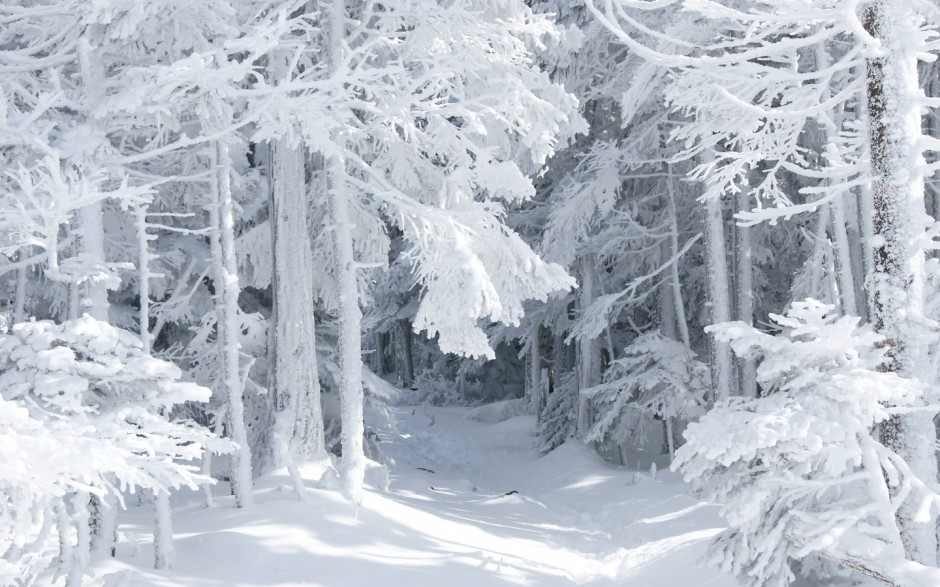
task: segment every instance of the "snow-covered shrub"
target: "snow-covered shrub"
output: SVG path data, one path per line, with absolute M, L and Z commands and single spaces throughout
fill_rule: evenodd
M 64 510 L 67 496 L 85 494 L 84 500 L 70 499 L 70 515 L 86 516 L 87 495 L 113 494 L 120 501 L 122 492 L 149 489 L 159 493 L 183 486 L 194 488 L 205 480 L 194 466 L 185 463 L 201 457 L 204 445 L 215 440 L 207 431 L 187 424 L 169 421 L 159 413 L 185 401 L 208 401 L 210 390 L 192 383 L 179 382 L 181 371 L 176 366 L 143 353 L 137 336 L 86 316 L 60 325 L 47 321 L 17 324 L 9 333 L 0 334 L 0 463 L 0 584 L 27 583 L 50 563 L 52 554 L 47 545 L 51 521 Z
M 623 357 L 613 362 L 604 374 L 604 383 L 580 391 L 582 404 L 580 412 L 591 414 L 589 426 L 583 434 L 586 442 L 611 442 L 621 445 L 643 443 L 655 418 L 666 422 L 668 450 L 673 453 L 672 429 L 676 420 L 688 421 L 704 413 L 705 394 L 708 387 L 708 368 L 695 358 L 695 354 L 681 343 L 653 331 L 642 335 L 626 347 Z
M 545 408 L 540 419 L 538 432 L 539 442 L 539 450 L 549 451 L 561 445 L 574 436 L 576 432 L 576 421 L 578 393 L 578 374 L 574 371 L 563 372 L 558 376 L 554 387 L 548 395 Z
M 467 403 L 464 393 L 457 381 L 440 374 L 430 371 L 424 371 L 416 377 L 413 386 L 412 401 L 416 404 L 422 404 L 426 403 L 437 406 L 448 405 L 462 405 Z
M 892 569 L 905 557 L 894 516 L 900 500 L 919 498 L 927 510 L 933 497 L 903 460 L 876 440 L 872 429 L 898 411 L 920 407 L 921 383 L 877 370 L 884 356 L 879 346 L 884 338 L 859 324 L 858 317 L 839 317 L 830 306 L 814 300 L 794 304 L 786 316 L 770 315 L 783 331 L 774 337 L 737 321 L 708 327 L 719 340 L 729 342 L 738 356 L 762 358 L 757 374 L 764 398 L 735 398 L 721 403 L 685 431 L 686 444 L 678 450 L 673 468 L 680 470 L 687 481 L 707 490 L 711 499 L 722 504 L 729 527 L 713 542 L 713 562 L 751 586 L 784 587 L 794 580 L 790 563 L 815 554 L 856 569 Z

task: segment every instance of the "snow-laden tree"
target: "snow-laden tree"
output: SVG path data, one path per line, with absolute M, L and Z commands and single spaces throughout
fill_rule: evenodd
M 161 494 L 182 486 L 193 488 L 206 481 L 192 461 L 199 459 L 208 442 L 216 450 L 222 448 L 207 429 L 168 420 L 162 413 L 184 402 L 205 402 L 211 391 L 198 385 L 180 381 L 180 368 L 142 352 L 138 337 L 87 316 L 58 325 L 48 321 L 21 323 L 0 336 L 0 380 L 2 384 L 2 450 L 4 466 L 0 475 L 0 488 L 5 504 L 0 515 L 0 550 L 3 554 L 0 576 L 7 585 L 29 580 L 52 563 L 51 527 L 58 533 L 60 574 L 68 575 L 68 585 L 81 585 L 90 546 L 88 494 L 122 500 L 123 492 L 147 489 Z M 41 459 L 26 459 L 24 455 L 44 455 Z M 71 543 L 74 528 L 77 543 Z
M 613 362 L 605 372 L 603 384 L 580 390 L 581 401 L 587 404 L 580 409 L 595 414 L 590 427 L 583 436 L 584 441 L 601 443 L 612 442 L 621 446 L 642 444 L 647 438 L 653 418 L 664 421 L 668 454 L 672 457 L 675 451 L 674 428 L 677 422 L 688 422 L 704 414 L 708 384 L 708 370 L 685 345 L 653 331 L 637 338 L 625 349 L 622 357 Z
M 686 444 L 678 450 L 674 467 L 681 470 L 686 480 L 707 491 L 711 499 L 719 502 L 730 528 L 719 535 L 713 546 L 714 562 L 750 585 L 789 585 L 795 578 L 790 564 L 814 554 L 895 585 L 922 585 L 938 575 L 905 560 L 905 547 L 894 515 L 902 503 L 913 503 L 922 518 L 928 519 L 940 504 L 931 483 L 925 483 L 902 457 L 871 434 L 873 429 L 901 413 L 928 412 L 922 403 L 923 384 L 885 369 L 884 336 L 860 325 L 858 317 L 840 317 L 832 306 L 809 300 L 794 304 L 786 316 L 770 316 L 782 332 L 771 336 L 739 321 L 709 327 L 717 337 L 730 343 L 737 355 L 761 358 L 756 374 L 763 393 L 761 398 L 733 398 L 717 405 L 685 431 Z

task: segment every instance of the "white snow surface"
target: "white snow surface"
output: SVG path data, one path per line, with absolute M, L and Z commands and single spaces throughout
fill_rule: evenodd
M 714 508 L 696 499 L 674 473 L 637 471 L 605 463 L 592 449 L 573 441 L 544 456 L 535 449 L 535 419 L 520 415 L 495 423 L 467 419 L 468 408 L 394 407 L 396 425 L 380 434 L 383 448 L 392 459 L 387 492 L 368 485 L 361 507 L 348 502 L 337 490 L 318 488 L 322 466 L 308 465 L 303 471 L 309 493 L 307 502 L 296 501 L 286 471 L 259 479 L 255 489 L 256 506 L 236 510 L 232 497 L 219 498 L 215 507 L 206 510 L 195 493 L 178 495 L 173 513 L 177 555 L 174 571 L 152 571 L 152 509 L 146 504 L 122 513 L 117 558 L 93 562 L 85 584 L 124 587 L 143 585 L 199 587 L 204 586 L 316 585 L 330 587 L 480 587 L 504 585 L 682 587 L 733 587 L 734 580 L 704 566 L 701 560 L 710 538 L 724 528 Z

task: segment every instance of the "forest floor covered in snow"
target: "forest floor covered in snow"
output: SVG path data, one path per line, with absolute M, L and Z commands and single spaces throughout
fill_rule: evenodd
M 177 558 L 173 572 L 152 571 L 151 509 L 145 505 L 123 513 L 117 558 L 93 563 L 86 585 L 137 586 L 319 585 L 329 587 L 442 587 L 621 585 L 641 587 L 732 587 L 735 580 L 705 567 L 701 561 L 709 539 L 723 527 L 716 509 L 699 501 L 673 472 L 660 470 L 655 476 L 641 459 L 639 470 L 611 465 L 579 442 L 571 442 L 544 456 L 535 449 L 535 418 L 520 415 L 500 422 L 468 420 L 469 408 L 419 407 L 392 407 L 394 423 L 380 433 L 382 447 L 391 459 L 388 490 L 369 486 L 362 505 L 356 508 L 335 490 L 318 488 L 319 468 L 308 466 L 308 501 L 297 502 L 286 475 L 271 475 L 258 480 L 256 506 L 238 511 L 227 497 L 207 511 L 196 493 L 180 496 L 174 509 Z

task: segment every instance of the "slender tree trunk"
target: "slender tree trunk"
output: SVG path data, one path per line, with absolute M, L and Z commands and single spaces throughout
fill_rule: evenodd
M 172 518 L 172 509 L 169 502 L 169 492 L 165 491 L 154 491 L 154 568 L 160 570 L 172 569 L 175 563 L 175 549 L 173 541 Z
M 243 388 L 240 367 L 240 357 L 238 299 L 240 293 L 235 252 L 234 217 L 231 187 L 231 164 L 228 146 L 223 142 L 216 142 L 212 148 L 212 165 L 216 175 L 213 184 L 213 195 L 215 200 L 209 210 L 217 214 L 212 223 L 214 235 L 212 250 L 216 296 L 217 330 L 228 435 L 239 445 L 232 457 L 232 468 L 230 476 L 237 507 L 247 507 L 253 504 L 252 489 L 251 454 L 244 422 Z
M 84 102 L 87 117 L 85 122 L 91 133 L 100 132 L 98 121 L 90 114 L 104 98 L 106 73 L 104 69 L 104 62 L 88 38 L 83 36 L 79 43 L 79 58 L 81 74 L 83 78 Z M 84 207 L 79 212 L 79 237 L 81 252 L 97 263 L 104 264 L 106 260 L 104 241 L 105 236 L 102 203 L 99 201 Z M 79 316 L 86 313 L 99 320 L 107 322 L 109 306 L 107 284 L 88 279 L 84 285 L 84 307 L 76 312 Z
M 13 318 L 13 324 L 24 322 L 26 318 L 26 288 L 29 271 L 29 267 L 22 267 L 17 270 L 17 279 L 15 291 Z M 18 260 L 22 260 L 27 255 L 21 250 L 18 254 Z
M 753 324 L 754 305 L 752 247 L 751 227 L 738 224 L 734 227 L 736 232 L 735 245 L 736 280 L 737 290 L 737 319 L 750 326 Z M 756 368 L 755 358 L 739 358 L 740 388 L 741 394 L 746 397 L 757 397 Z M 751 208 L 749 196 L 744 189 L 737 194 L 737 210 L 746 211 Z
M 381 332 L 374 332 L 375 352 L 375 372 L 379 377 L 386 375 L 385 356 L 386 347 L 385 340 L 385 333 Z
M 660 331 L 663 336 L 674 340 L 678 340 L 676 310 L 676 306 L 673 297 L 673 291 L 674 291 L 671 272 L 664 279 L 659 287 L 658 296 L 660 320 Z M 664 241 L 660 246 L 660 263 L 668 262 L 672 257 L 671 248 L 668 243 Z
M 830 203 L 832 242 L 835 273 L 839 293 L 840 303 L 843 314 L 851 316 L 858 316 L 858 308 L 855 295 L 855 281 L 852 268 L 851 253 L 846 225 L 846 219 L 844 202 L 842 198 L 838 197 Z
M 90 498 L 88 507 L 90 534 L 90 548 L 96 553 L 114 553 L 117 538 L 117 514 L 118 502 L 115 496 L 108 495 L 99 497 L 95 495 Z M 100 263 L 105 263 L 104 232 L 101 202 L 82 208 L 80 215 L 80 241 L 82 252 Z M 109 322 L 109 310 L 108 291 L 105 284 L 89 280 L 85 284 L 85 299 L 83 305 L 83 311 L 95 319 L 104 322 Z M 149 344 L 145 348 L 149 354 Z
M 117 513 L 118 503 L 115 496 L 101 496 L 93 495 L 88 505 L 88 514 L 90 533 L 90 547 L 96 553 L 109 553 L 114 550 L 117 537 Z M 78 230 L 81 253 L 101 264 L 105 263 L 103 214 L 101 201 L 81 209 L 79 216 L 79 226 Z M 88 279 L 81 287 L 73 287 L 72 291 L 83 298 L 75 303 L 77 307 L 75 315 L 87 314 L 98 321 L 109 322 L 109 304 L 106 284 Z
M 149 241 L 154 239 L 147 234 L 146 207 L 141 205 L 135 209 L 135 221 L 138 238 L 138 279 L 139 311 L 138 318 L 142 353 L 150 354 L 152 350 L 149 326 L 150 316 L 150 265 Z M 173 542 L 172 515 L 168 491 L 153 491 L 154 507 L 154 568 L 161 570 L 171 569 L 175 560 L 175 551 Z
M 730 321 L 730 311 L 729 279 L 725 249 L 725 240 L 720 198 L 713 197 L 705 200 L 703 204 L 708 278 L 708 297 L 711 310 L 710 323 L 715 324 Z M 709 335 L 709 343 L 711 359 L 710 364 L 712 379 L 712 401 L 726 400 L 732 393 L 733 364 L 730 346 L 726 343 L 717 341 Z
M 361 345 L 361 311 L 359 305 L 358 284 L 347 198 L 349 197 L 345 188 L 345 159 L 340 155 L 335 155 L 330 159 L 331 175 L 331 189 L 330 210 L 333 223 L 340 295 L 339 308 L 340 338 L 339 342 L 341 411 L 342 426 L 343 488 L 348 497 L 356 504 L 362 501 L 365 464 L 363 448 L 364 426 Z
M 560 381 L 563 374 L 571 367 L 567 361 L 568 355 L 568 351 L 564 335 L 559 333 L 554 334 L 553 347 L 552 370 L 552 388 L 554 392 L 560 389 Z
M 532 335 L 529 345 L 529 351 L 527 357 L 529 392 L 527 404 L 529 413 L 538 416 L 544 401 L 543 395 L 541 350 L 540 337 L 541 326 L 536 326 Z
M 68 496 L 58 498 L 54 506 L 54 510 L 56 518 L 56 528 L 58 537 L 59 549 L 58 562 L 56 574 L 53 580 L 57 580 L 61 576 L 69 576 L 72 563 L 72 553 L 71 532 L 72 526 L 71 519 L 68 512 L 67 503 Z
M 353 228 L 350 217 L 349 200 L 352 196 L 347 192 L 346 175 L 345 138 L 334 134 L 332 152 L 327 155 L 330 189 L 329 205 L 333 228 L 333 241 L 338 270 L 337 280 L 339 287 L 339 328 L 340 388 L 342 436 L 342 476 L 344 493 L 355 503 L 361 503 L 366 462 L 363 448 L 364 426 L 363 418 L 364 396 L 362 381 L 361 332 L 362 315 L 359 303 L 357 271 L 353 243 Z M 346 13 L 346 0 L 332 0 L 330 11 L 329 59 L 331 72 L 337 72 L 342 66 L 344 52 Z
M 679 265 L 677 260 L 670 266 L 670 281 L 672 288 L 676 323 L 683 343 L 689 350 L 691 347 L 687 319 L 681 289 L 681 281 L 679 275 Z M 679 240 L 678 213 L 676 204 L 672 170 L 672 166 L 667 166 L 667 191 L 670 216 L 670 257 L 674 258 L 679 252 Z
M 922 243 L 928 222 L 924 207 L 923 159 L 919 149 L 921 134 L 920 92 L 917 73 L 917 55 L 920 48 L 912 45 L 914 18 L 902 5 L 876 0 L 864 6 L 863 23 L 866 31 L 881 42 L 878 53 L 867 60 L 867 90 L 870 158 L 872 167 L 873 229 L 877 242 L 874 252 L 874 272 L 871 277 L 870 308 L 875 329 L 886 337 L 886 360 L 882 369 L 909 378 L 919 378 L 924 360 L 923 328 L 919 323 L 923 318 L 925 257 Z M 933 486 L 937 478 L 937 464 L 934 446 L 936 435 L 930 411 L 893 416 L 880 427 L 881 442 L 899 454 L 928 486 Z M 909 497 L 898 507 L 896 517 L 906 554 L 912 560 L 934 567 L 937 561 L 936 525 L 932 507 L 929 512 L 920 512 L 920 500 Z
M 79 491 L 70 496 L 72 512 L 70 516 L 76 531 L 76 543 L 71 550 L 71 561 L 65 587 L 81 587 L 83 583 L 83 578 L 89 562 L 90 544 L 90 531 L 88 505 L 89 497 L 88 493 Z
M 579 381 L 578 390 L 583 390 L 600 383 L 600 367 L 598 353 L 598 343 L 596 339 L 578 338 L 577 343 L 577 365 Z M 596 274 L 593 269 L 594 255 L 585 255 L 580 262 L 580 272 L 581 278 L 579 302 L 579 309 L 582 316 L 596 298 L 594 279 Z M 592 425 L 593 417 L 590 404 L 584 396 L 579 396 L 577 422 L 577 432 L 579 436 L 585 435 Z
M 854 188 L 844 200 L 847 219 L 846 224 L 850 260 L 852 269 L 854 291 L 856 302 L 856 310 L 864 322 L 869 322 L 869 315 L 865 292 L 866 261 L 868 248 L 863 236 L 861 224 L 862 213 L 859 209 L 860 188 Z
M 816 210 L 817 214 L 813 244 L 813 251 L 810 260 L 810 273 L 808 289 L 809 296 L 829 303 L 837 303 L 837 300 L 831 300 L 831 292 L 826 283 L 826 261 L 828 245 L 828 235 L 827 230 L 829 222 L 829 204 L 823 204 Z
M 82 253 L 101 265 L 105 263 L 103 214 L 101 201 L 81 209 L 79 233 Z M 93 280 L 87 280 L 84 284 L 84 299 L 80 309 L 77 313 L 81 315 L 86 313 L 101 321 L 108 321 L 109 304 L 106 284 Z
M 412 388 L 414 384 L 414 368 L 413 345 L 412 324 L 406 319 L 395 320 L 394 328 L 396 371 L 400 387 L 407 389 Z
M 149 354 L 152 349 L 152 341 L 149 323 L 150 319 L 150 267 L 151 255 L 149 251 L 149 241 L 157 238 L 147 234 L 147 206 L 142 205 L 135 208 L 134 212 L 138 241 L 138 286 L 139 308 L 138 317 L 139 335 L 141 340 L 143 352 Z

